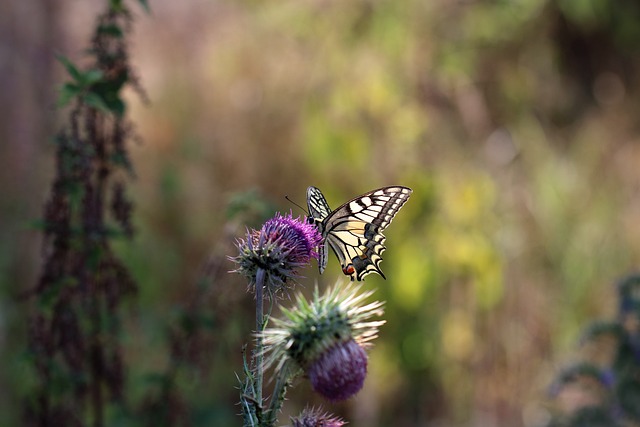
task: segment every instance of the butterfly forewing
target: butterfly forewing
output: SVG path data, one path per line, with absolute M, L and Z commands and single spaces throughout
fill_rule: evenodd
M 314 220 L 319 220 L 321 221 L 327 217 L 331 212 L 331 210 L 323 194 L 318 188 L 312 186 L 307 188 L 307 201 L 309 212 L 311 216 Z
M 325 235 L 323 219 L 327 218 L 331 212 L 331 210 L 324 196 L 318 188 L 312 186 L 307 188 L 307 202 L 310 215 L 323 236 L 324 240 L 318 248 L 318 264 L 320 273 L 321 275 L 324 271 L 328 262 L 328 242 Z
M 310 187 L 307 192 L 309 209 L 312 216 L 318 225 L 319 229 L 325 240 L 324 245 L 320 249 L 321 254 L 319 264 L 321 273 L 326 266 L 326 245 L 330 246 L 336 254 L 345 274 L 350 276 L 352 280 L 361 280 L 368 274 L 375 272 L 385 277 L 379 266 L 382 259 L 381 255 L 385 249 L 384 243 L 386 239 L 382 232 L 390 223 L 399 210 L 408 199 L 412 192 L 410 188 L 399 186 L 390 186 L 371 191 L 353 199 L 339 207 L 335 211 L 331 211 L 322 193 L 316 187 Z

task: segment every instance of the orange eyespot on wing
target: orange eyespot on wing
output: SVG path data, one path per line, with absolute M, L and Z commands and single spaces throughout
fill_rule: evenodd
M 353 265 L 354 264 L 350 264 L 343 268 L 343 273 L 346 275 L 352 275 L 355 273 L 355 269 Z

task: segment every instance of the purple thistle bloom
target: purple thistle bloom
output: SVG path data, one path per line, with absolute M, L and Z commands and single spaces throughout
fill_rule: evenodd
M 285 216 L 278 214 L 273 218 L 267 221 L 260 230 L 248 230 L 245 240 L 240 239 L 237 244 L 240 254 L 230 259 L 240 265 L 235 271 L 249 278 L 250 287 L 255 285 L 258 272 L 261 268 L 265 273 L 265 288 L 271 297 L 280 293 L 286 288 L 287 280 L 299 278 L 298 270 L 308 264 L 313 257 L 317 259 L 318 255 L 315 249 L 321 241 L 322 237 L 314 226 L 308 223 L 305 219 L 295 218 L 290 213 Z
M 341 427 L 347 424 L 343 420 L 326 412 L 322 412 L 320 408 L 305 408 L 299 416 L 291 419 L 292 427 Z
M 363 386 L 367 371 L 367 354 L 360 345 L 352 339 L 348 341 L 339 343 L 323 353 L 309 365 L 308 374 L 314 390 L 331 401 L 337 401 L 344 400 L 356 394 Z
M 290 249 L 288 256 L 290 262 L 305 264 L 309 263 L 311 258 L 318 258 L 318 254 L 315 249 L 321 241 L 322 237 L 315 226 L 311 224 L 306 219 L 293 218 L 291 212 L 287 216 L 283 216 L 278 213 L 275 217 L 267 221 L 261 229 L 261 233 L 265 234 L 270 241 L 278 241 Z

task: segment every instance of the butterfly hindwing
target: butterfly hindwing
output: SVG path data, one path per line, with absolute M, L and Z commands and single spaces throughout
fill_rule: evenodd
M 368 274 L 375 272 L 385 277 L 379 266 L 382 259 L 381 255 L 386 249 L 384 245 L 386 239 L 382 232 L 391 222 L 394 217 L 407 200 L 412 192 L 410 188 L 399 186 L 390 186 L 371 191 L 353 199 L 339 207 L 335 211 L 331 211 L 322 193 L 316 187 L 309 187 L 307 194 L 310 213 L 324 238 L 324 242 L 319 249 L 320 256 L 319 265 L 322 274 L 327 262 L 326 247 L 330 246 L 336 254 L 345 275 L 349 275 L 352 280 L 362 280 Z

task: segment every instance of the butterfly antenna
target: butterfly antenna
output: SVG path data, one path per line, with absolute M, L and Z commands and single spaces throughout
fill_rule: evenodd
M 309 216 L 309 212 L 304 208 L 289 198 L 288 195 L 285 195 L 285 199 L 286 199 L 291 203 L 302 210 L 307 216 Z

